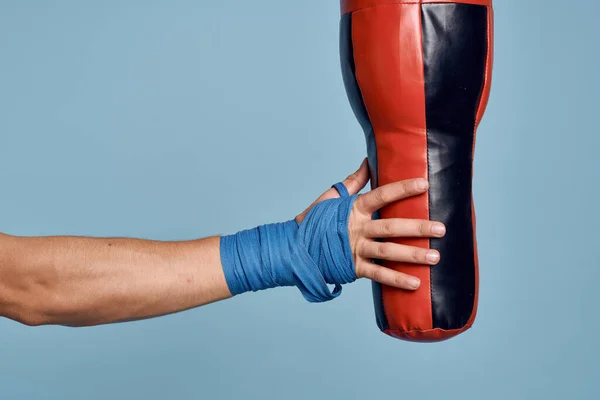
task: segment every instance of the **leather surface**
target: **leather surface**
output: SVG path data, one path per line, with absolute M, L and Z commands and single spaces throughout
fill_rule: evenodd
M 405 179 L 427 176 L 427 150 L 425 102 L 420 16 L 420 4 L 408 4 L 367 8 L 352 14 L 352 36 L 357 80 L 374 130 L 377 147 L 379 186 Z M 381 287 L 385 314 L 390 328 L 408 331 L 432 329 L 429 268 L 412 264 L 386 262 L 385 266 L 419 277 L 422 286 L 415 292 L 409 292 L 386 286 Z M 392 205 L 381 210 L 381 218 L 406 217 L 428 219 L 428 195 L 424 194 Z M 395 239 L 396 243 L 427 248 L 430 244 L 426 238 Z
M 378 182 L 377 165 L 377 152 L 373 128 L 368 115 L 356 77 L 355 72 L 354 51 L 352 41 L 352 18 L 350 14 L 342 16 L 340 23 L 340 56 L 342 76 L 348 99 L 354 114 L 362 128 L 364 132 L 366 141 L 368 159 L 371 173 L 371 181 L 372 187 L 377 187 Z
M 383 5 L 406 4 L 431 4 L 435 3 L 440 4 L 440 3 L 463 4 L 472 4 L 492 7 L 492 0 L 341 0 L 341 10 L 342 14 L 350 13 L 356 11 L 366 8 L 374 7 Z
M 367 151 L 371 180 L 371 188 L 377 187 L 378 179 L 378 162 L 376 145 L 374 131 L 368 115 L 356 77 L 355 73 L 354 52 L 352 40 L 352 18 L 350 13 L 342 16 L 340 23 L 340 60 L 343 80 L 350 105 L 365 134 Z M 383 308 L 383 304 L 381 284 L 373 280 L 372 285 L 373 299 L 377 325 L 382 330 L 388 329 L 388 322 Z M 374 219 L 380 218 L 379 213 L 375 213 Z
M 476 117 L 485 80 L 487 49 L 487 7 L 465 4 L 423 4 L 422 9 L 422 28 L 425 80 L 428 167 L 430 188 L 429 216 L 432 220 L 444 222 L 447 229 L 446 237 L 439 239 L 431 239 L 430 247 L 439 251 L 442 256 L 438 265 L 431 269 L 431 288 L 433 327 L 449 330 L 462 328 L 470 318 L 474 305 L 476 286 L 474 236 L 472 212 L 472 175 Z
M 400 263 L 384 263 L 388 267 L 419 277 L 423 285 L 414 293 L 374 284 L 373 289 L 378 327 L 388 335 L 406 340 L 425 342 L 443 340 L 457 335 L 472 326 L 476 313 L 478 290 L 478 268 L 475 217 L 471 192 L 472 163 L 476 127 L 484 114 L 490 89 L 493 52 L 493 15 L 490 1 L 408 1 L 342 0 L 342 12 L 354 11 L 342 17 L 340 43 L 344 80 L 353 109 L 365 132 L 371 170 L 379 185 L 416 177 L 431 177 L 430 167 L 441 183 L 446 182 L 444 171 L 456 164 L 461 183 L 469 189 L 459 192 L 456 213 L 453 209 L 448 215 L 460 215 L 459 229 L 468 234 L 450 240 L 448 248 L 458 241 L 467 251 L 471 274 L 465 285 L 471 288 L 460 291 L 466 299 L 450 300 L 457 292 L 451 287 L 446 297 L 444 287 L 453 280 L 453 271 L 440 281 L 441 275 L 429 274 L 436 268 Z M 451 57 L 438 57 L 434 53 L 445 50 L 431 46 L 454 47 L 458 41 L 464 48 L 446 50 L 448 55 L 478 48 L 475 42 L 486 43 L 479 69 L 474 63 L 466 68 L 478 70 L 471 75 L 463 74 L 461 78 L 479 82 L 479 93 L 473 101 L 473 89 L 465 89 L 463 84 L 454 80 L 456 76 L 440 66 L 454 63 Z M 381 209 L 381 218 L 430 218 L 430 203 L 439 210 L 439 204 L 443 205 L 441 214 L 448 210 L 440 201 L 453 201 L 441 184 L 431 200 L 428 193 Z M 490 7 L 470 6 L 485 12 L 483 33 L 474 26 L 481 23 L 455 17 L 456 3 L 482 4 Z M 449 97 L 465 95 L 467 99 L 460 103 L 471 105 L 453 110 L 456 104 L 447 104 L 441 99 L 448 98 L 448 92 L 457 91 Z M 394 242 L 428 248 L 431 244 L 428 239 L 401 239 Z M 460 129 L 455 133 L 455 122 L 451 122 L 449 132 L 444 116 L 452 118 L 455 110 L 460 111 Z M 453 21 L 459 24 L 453 29 L 443 28 L 441 40 L 433 40 L 431 35 L 440 36 L 439 26 Z M 445 149 L 458 150 L 457 163 L 451 162 Z M 434 161 L 432 165 L 427 154 L 434 147 Z M 468 119 L 472 122 L 470 132 L 463 129 Z M 428 110 L 432 107 L 439 109 L 429 117 Z M 464 174 L 465 158 L 469 160 Z M 455 310 L 454 304 L 459 304 L 459 313 Z M 469 135 L 471 143 L 463 139 Z

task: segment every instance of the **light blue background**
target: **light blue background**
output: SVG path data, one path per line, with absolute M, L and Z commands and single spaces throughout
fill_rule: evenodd
M 600 223 L 598 207 L 599 161 L 598 103 L 600 59 L 598 53 L 600 4 L 596 1 L 502 0 L 496 2 L 496 45 L 494 83 L 488 110 L 478 134 L 475 181 L 481 272 L 480 310 L 474 329 L 456 339 L 438 344 L 412 344 L 388 338 L 376 329 L 369 281 L 346 286 L 342 298 L 323 305 L 307 304 L 296 289 L 280 289 L 248 295 L 187 312 L 148 321 L 81 329 L 57 327 L 29 328 L 0 319 L 0 399 L 326 399 L 600 399 L 598 254 Z M 293 217 L 328 186 L 356 169 L 365 153 L 363 135 L 349 107 L 341 79 L 338 55 L 338 2 L 334 0 L 190 1 L 2 1 L 0 7 L 0 231 L 23 235 L 109 235 L 165 239 L 186 239 L 228 232 Z

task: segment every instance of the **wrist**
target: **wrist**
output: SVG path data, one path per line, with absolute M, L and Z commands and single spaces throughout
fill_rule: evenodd
M 331 199 L 316 204 L 308 213 L 300 225 L 294 220 L 281 223 L 265 225 L 228 236 L 222 236 L 220 244 L 221 260 L 226 280 L 232 296 L 249 291 L 256 291 L 281 286 L 296 286 L 309 302 L 321 302 L 333 299 L 341 294 L 341 285 L 355 280 L 356 276 L 348 232 L 348 222 L 355 196 L 347 197 Z M 334 284 L 333 293 L 327 284 Z
M 295 282 L 291 265 L 293 255 L 289 250 L 297 245 L 293 239 L 297 237 L 298 225 L 295 220 L 285 222 L 263 225 L 247 230 L 243 230 L 232 235 L 222 236 L 220 240 L 220 254 L 226 280 L 230 291 L 233 296 L 250 291 L 254 292 L 282 286 L 294 286 Z

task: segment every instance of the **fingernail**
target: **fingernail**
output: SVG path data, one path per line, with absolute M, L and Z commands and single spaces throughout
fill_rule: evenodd
M 428 251 L 426 257 L 428 261 L 435 263 L 439 261 L 439 253 L 436 251 Z
M 424 179 L 419 179 L 418 181 L 417 179 L 416 185 L 419 190 L 426 190 L 428 187 L 428 182 Z
M 445 233 L 445 226 L 442 224 L 434 224 L 432 227 L 432 233 L 436 234 L 434 235 L 443 236 Z
M 408 280 L 408 284 L 411 288 L 415 289 L 419 287 L 420 285 L 420 280 L 416 278 L 409 278 Z

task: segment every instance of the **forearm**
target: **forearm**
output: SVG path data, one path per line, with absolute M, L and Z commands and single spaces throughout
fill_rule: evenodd
M 2 235 L 1 239 L 0 282 L 0 314 L 30 325 L 55 324 L 83 326 L 146 318 L 180 311 L 230 297 L 230 293 L 222 269 L 219 252 L 219 241 L 216 237 L 184 242 L 161 242 L 136 239 L 61 237 L 26 238 Z

